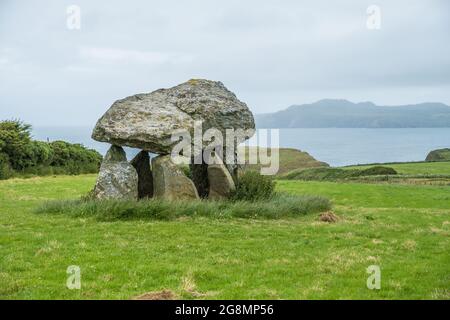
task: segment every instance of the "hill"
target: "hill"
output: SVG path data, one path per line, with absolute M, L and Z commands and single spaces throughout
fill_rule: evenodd
M 427 156 L 426 159 L 426 161 L 450 161 L 450 148 L 443 148 L 445 149 L 440 149 L 431 151 Z
M 450 127 L 450 106 L 440 103 L 424 103 L 412 105 L 390 106 L 378 106 L 370 102 L 353 103 L 346 100 L 342 100 L 324 99 L 311 104 L 294 105 L 284 110 L 278 112 L 267 114 L 260 114 L 255 116 L 256 124 L 258 128 L 364 128 L 408 128 L 431 127 Z
M 317 160 L 306 152 L 302 151 L 292 148 L 279 148 L 279 170 L 277 174 L 278 176 L 286 173 L 293 170 L 297 169 L 301 169 L 321 167 L 328 167 L 328 164 Z M 247 147 L 243 148 L 240 148 L 240 152 L 243 157 L 245 155 L 241 152 L 245 152 L 246 163 L 243 167 L 243 170 L 259 170 L 262 166 L 259 164 L 248 164 L 249 150 L 253 154 L 259 151 L 259 147 Z

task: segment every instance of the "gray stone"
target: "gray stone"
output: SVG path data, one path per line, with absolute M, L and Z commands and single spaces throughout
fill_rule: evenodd
M 215 200 L 228 198 L 235 189 L 235 184 L 233 179 L 227 167 L 223 164 L 212 164 L 214 165 L 209 165 L 207 170 L 209 183 L 209 199 Z
M 120 147 L 113 145 L 108 151 L 103 160 L 94 190 L 94 196 L 98 199 L 138 199 L 138 176 L 136 171 L 132 165 L 127 162 L 126 155 L 123 149 Z
M 144 151 L 140 151 L 129 163 L 136 169 L 138 176 L 138 196 L 140 199 L 145 198 L 151 198 L 153 195 L 153 180 L 152 173 L 150 167 L 150 158 L 148 152 Z
M 206 163 L 199 164 L 195 164 L 191 160 L 190 169 L 191 173 L 193 182 L 196 187 L 198 193 L 201 198 L 208 198 L 209 188 L 208 174 L 207 170 L 208 166 Z
M 253 116 L 246 104 L 242 102 L 220 82 L 193 79 L 174 87 L 167 89 L 160 89 L 150 93 L 139 94 L 116 101 L 110 108 L 98 121 L 93 131 L 92 138 L 98 141 L 107 142 L 118 145 L 133 147 L 160 154 L 169 154 L 176 143 L 171 141 L 171 134 L 177 130 L 186 130 L 193 135 L 194 121 L 202 121 L 203 131 L 211 128 L 215 128 L 221 131 L 225 139 L 225 130 L 233 128 L 246 130 L 255 128 Z M 240 142 L 249 137 L 241 137 Z
M 154 191 L 154 197 L 170 200 L 178 200 L 197 199 L 199 198 L 196 187 L 195 187 L 193 182 L 183 173 L 181 169 L 176 166 L 171 159 L 170 155 L 162 155 L 152 158 L 152 167 Z

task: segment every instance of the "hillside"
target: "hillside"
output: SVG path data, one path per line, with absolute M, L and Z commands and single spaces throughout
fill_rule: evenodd
M 328 164 L 317 160 L 306 152 L 291 148 L 279 148 L 279 161 L 280 163 L 279 167 L 278 176 L 293 170 L 298 169 L 302 169 L 320 167 L 328 167 Z M 247 147 L 245 148 L 240 148 L 240 152 L 242 156 L 244 151 L 246 156 L 245 159 L 248 160 L 248 155 L 249 149 L 252 154 L 258 151 L 257 147 Z M 260 164 L 252 165 L 248 164 L 248 161 L 246 161 L 247 164 L 243 166 L 243 170 L 259 170 L 261 166 Z
M 326 99 L 310 104 L 294 105 L 284 110 L 278 112 L 267 114 L 260 114 L 255 116 L 256 124 L 258 128 L 368 128 L 408 128 L 431 127 L 450 127 L 450 106 L 440 103 L 424 103 L 413 105 L 391 106 L 378 106 L 370 102 L 353 103 L 346 100 L 340 100 Z
M 426 159 L 426 161 L 450 161 L 450 148 L 443 148 L 445 149 L 440 149 L 431 151 L 427 156 Z

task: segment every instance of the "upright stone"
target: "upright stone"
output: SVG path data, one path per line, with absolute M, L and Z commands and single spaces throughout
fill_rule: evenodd
M 148 152 L 143 150 L 136 155 L 130 162 L 132 166 L 136 169 L 138 176 L 138 196 L 140 199 L 145 198 L 149 198 L 153 197 L 153 180 L 152 173 L 150 167 L 150 158 Z
M 199 198 L 196 187 L 195 187 L 193 182 L 175 165 L 171 159 L 170 155 L 161 155 L 151 159 L 154 190 L 154 197 L 170 200 L 178 200 L 197 199 Z
M 223 164 L 212 164 L 214 165 L 209 165 L 207 170 L 209 183 L 209 199 L 215 200 L 228 198 L 235 189 L 235 184 L 233 179 L 227 167 Z
M 101 165 L 100 170 L 94 190 L 94 194 L 97 199 L 138 199 L 138 176 L 136 171 L 132 165 L 127 161 L 125 152 L 122 147 L 112 145 L 105 156 Z

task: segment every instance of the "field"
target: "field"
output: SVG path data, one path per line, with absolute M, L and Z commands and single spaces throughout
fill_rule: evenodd
M 411 162 L 409 163 L 387 163 L 381 165 L 390 167 L 396 170 L 399 174 L 408 175 L 450 175 L 450 162 Z M 348 166 L 342 168 L 349 169 L 364 169 L 374 166 L 372 165 L 359 165 L 357 166 Z
M 321 182 L 279 181 L 277 190 L 295 194 L 316 194 L 330 197 L 335 203 L 334 211 L 341 219 L 336 223 L 318 222 L 317 214 L 279 220 L 251 219 L 179 218 L 173 221 L 124 221 L 100 222 L 93 219 L 34 213 L 35 208 L 45 200 L 76 198 L 88 192 L 95 182 L 95 175 L 80 175 L 7 180 L 0 183 L 0 298 L 5 299 L 129 299 L 144 293 L 168 289 L 178 297 L 193 299 L 345 299 L 349 298 L 388 299 L 450 299 L 450 256 L 449 252 L 450 210 L 450 187 L 360 184 Z M 66 289 L 66 268 L 71 265 L 78 265 L 81 269 L 81 290 Z M 380 290 L 369 290 L 366 286 L 368 265 L 379 265 L 382 273 Z

